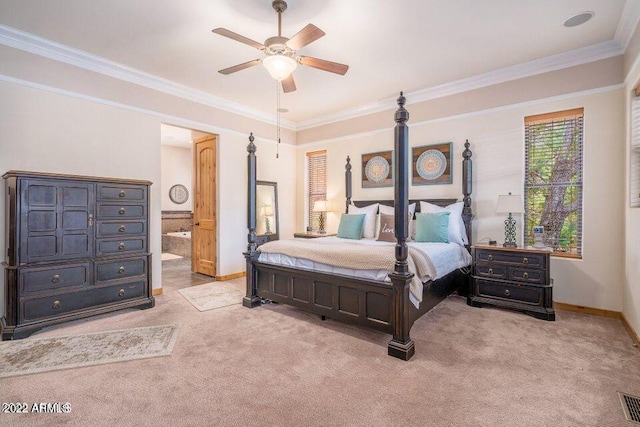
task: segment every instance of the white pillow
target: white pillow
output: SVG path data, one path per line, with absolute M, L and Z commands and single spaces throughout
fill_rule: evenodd
M 411 203 L 408 207 L 408 212 L 410 220 L 409 223 L 409 228 L 408 239 L 409 241 L 414 239 L 415 231 L 415 222 L 413 219 L 415 212 L 416 207 L 416 203 Z M 379 213 L 389 215 L 395 215 L 395 207 L 379 204 Z M 379 214 L 376 221 L 376 226 L 375 233 L 377 239 L 380 231 L 380 219 Z
M 359 208 L 354 205 L 349 205 L 348 210 L 348 214 L 365 214 L 365 220 L 364 220 L 362 236 L 364 238 L 376 238 L 376 216 L 378 209 L 378 204 L 376 203 L 374 204 Z
M 465 225 L 461 215 L 464 206 L 464 202 L 456 202 L 444 208 L 421 200 L 420 205 L 420 211 L 424 213 L 434 213 L 446 211 L 450 212 L 448 231 L 448 237 L 450 242 L 457 243 L 461 245 L 468 244 L 468 238 L 467 238 Z

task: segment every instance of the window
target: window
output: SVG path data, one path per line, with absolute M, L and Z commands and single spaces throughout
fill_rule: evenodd
M 315 201 L 322 200 L 326 200 L 326 150 L 307 153 L 308 167 L 307 199 L 308 203 L 307 210 L 307 216 L 308 224 L 314 230 L 319 230 L 319 212 L 313 212 L 313 208 Z
M 544 225 L 543 243 L 548 247 L 552 247 L 555 254 L 577 257 L 581 257 L 582 245 L 583 144 L 583 108 L 527 117 L 525 119 L 525 181 L 524 185 L 525 203 L 525 244 L 533 245 L 533 226 Z
M 632 102 L 631 117 L 632 134 L 631 132 L 630 162 L 630 207 L 640 207 L 640 97 L 635 97 Z M 636 93 L 638 94 L 638 89 L 636 89 Z

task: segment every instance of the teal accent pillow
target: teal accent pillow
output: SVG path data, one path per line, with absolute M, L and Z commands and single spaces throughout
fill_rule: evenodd
M 449 218 L 450 212 L 446 211 L 447 212 L 427 213 L 416 213 L 416 236 L 415 240 L 418 242 L 430 242 L 449 243 L 448 234 Z
M 337 237 L 349 239 L 354 239 L 358 240 L 361 239 L 365 217 L 365 214 L 342 214 L 338 228 Z

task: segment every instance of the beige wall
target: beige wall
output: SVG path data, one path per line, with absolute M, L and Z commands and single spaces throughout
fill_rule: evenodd
M 624 234 L 623 215 L 624 195 L 618 190 L 623 186 L 624 146 L 624 95 L 622 90 L 612 90 L 604 92 L 572 97 L 555 101 L 538 101 L 535 105 L 513 106 L 497 111 L 479 112 L 462 116 L 428 121 L 415 125 L 409 119 L 411 147 L 453 141 L 453 185 L 411 186 L 409 198 L 461 197 L 461 156 L 465 139 L 469 139 L 473 153 L 474 167 L 473 176 L 474 242 L 489 237 L 502 241 L 504 237 L 503 216 L 494 214 L 498 195 L 507 193 L 522 194 L 524 175 L 524 116 L 580 107 L 584 107 L 585 115 L 584 146 L 584 244 L 582 261 L 554 257 L 552 261 L 552 276 L 555 280 L 554 299 L 561 302 L 618 311 L 622 309 L 621 287 L 624 265 L 623 238 Z M 332 203 L 334 212 L 328 215 L 328 229 L 335 231 L 344 205 L 344 166 L 346 155 L 350 156 L 353 162 L 353 199 L 393 199 L 393 188 L 361 189 L 361 153 L 393 149 L 393 130 L 376 131 L 372 123 L 372 134 L 306 145 L 298 149 L 298 164 L 304 164 L 305 151 L 327 149 L 328 173 L 328 197 Z M 298 185 L 297 217 L 300 230 L 304 225 L 304 185 Z M 304 182 L 304 169 L 298 170 L 298 182 Z M 522 215 L 517 218 L 518 231 L 522 234 Z
M 163 211 L 168 210 L 193 211 L 193 191 L 192 187 L 193 181 L 193 153 L 191 147 L 180 147 L 165 145 L 161 145 L 161 207 Z M 178 184 L 185 185 L 189 193 L 189 198 L 184 204 L 178 204 L 172 202 L 169 196 L 169 191 L 172 186 Z

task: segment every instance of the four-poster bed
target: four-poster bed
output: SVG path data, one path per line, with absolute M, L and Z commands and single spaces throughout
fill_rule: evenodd
M 388 273 L 391 282 L 380 281 L 262 262 L 256 243 L 256 148 L 253 135 L 249 136 L 248 155 L 248 247 L 244 255 L 246 259 L 247 287 L 243 305 L 250 308 L 258 306 L 263 298 L 297 307 L 324 317 L 362 325 L 392 334 L 392 338 L 388 345 L 388 355 L 408 361 L 416 350 L 409 334 L 414 322 L 457 288 L 468 289 L 468 274 L 458 268 L 438 279 L 425 284 L 422 291 L 422 300 L 418 308 L 410 302 L 409 292 L 414 273 L 409 270 L 407 241 L 409 236 L 408 199 L 410 166 L 407 122 L 410 115 L 404 107 L 406 100 L 402 93 L 398 99 L 398 108 L 395 114 L 395 190 L 394 200 L 370 201 L 352 201 L 352 187 L 351 166 L 349 157 L 345 168 L 346 205 L 364 206 L 374 203 L 395 207 L 395 262 L 393 270 Z M 462 173 L 463 212 L 462 217 L 467 236 L 471 239 L 471 173 L 472 169 L 471 154 L 467 140 L 463 154 Z M 452 204 L 456 199 L 425 200 L 442 207 Z

